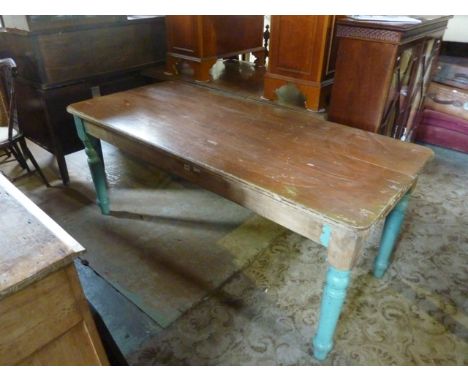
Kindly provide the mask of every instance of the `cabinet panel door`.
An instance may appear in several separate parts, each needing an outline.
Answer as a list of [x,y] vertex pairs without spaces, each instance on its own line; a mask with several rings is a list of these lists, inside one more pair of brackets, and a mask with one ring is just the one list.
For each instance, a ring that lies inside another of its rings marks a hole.
[[329,20],[332,16],[272,16],[271,23],[270,60],[271,72],[277,73],[282,75],[305,79],[313,81],[319,81],[321,77],[322,68],[325,57],[325,49]]
[[198,56],[201,54],[199,44],[198,42],[201,37],[200,35],[201,31],[200,18],[203,16],[166,16],[166,22],[168,38],[168,48],[169,52],[193,56]]

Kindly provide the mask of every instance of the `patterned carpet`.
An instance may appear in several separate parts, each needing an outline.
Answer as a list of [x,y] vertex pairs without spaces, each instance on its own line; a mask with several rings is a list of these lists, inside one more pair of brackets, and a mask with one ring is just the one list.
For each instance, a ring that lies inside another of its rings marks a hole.
[[326,267],[324,248],[287,230],[254,259],[249,266],[229,279],[227,283],[190,310],[146,344],[143,349],[130,356],[130,363],[141,365],[425,365],[466,365],[468,361],[468,155],[434,147],[436,157],[423,174],[413,195],[399,244],[396,249],[393,262],[383,279],[377,281],[370,273],[380,233],[377,229],[366,250],[354,270],[348,295],[336,333],[334,349],[325,362],[319,363],[312,357],[310,343],[317,323],[322,286]]

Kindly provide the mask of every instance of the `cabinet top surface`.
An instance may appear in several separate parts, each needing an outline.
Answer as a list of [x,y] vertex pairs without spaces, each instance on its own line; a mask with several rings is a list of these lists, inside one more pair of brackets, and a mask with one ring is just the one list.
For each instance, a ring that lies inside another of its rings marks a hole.
[[339,20],[336,22],[340,25],[345,25],[359,27],[363,27],[377,29],[382,29],[403,32],[411,31],[417,29],[430,27],[431,25],[438,26],[441,22],[447,24],[449,19],[453,16],[409,16],[422,21],[419,23],[406,23],[400,22],[378,21],[367,21],[354,19],[350,17],[346,17]]
[[2,175],[0,175],[0,299],[22,288],[71,262],[75,256],[84,251],[82,247],[38,207]]
[[178,82],[164,82],[69,105],[68,111],[103,130],[140,144],[143,150],[156,150],[198,166],[200,176],[209,173],[245,186],[304,211],[353,229],[366,229],[386,214],[410,187],[433,153],[427,148],[318,119],[307,113],[264,102],[244,99],[201,86]]

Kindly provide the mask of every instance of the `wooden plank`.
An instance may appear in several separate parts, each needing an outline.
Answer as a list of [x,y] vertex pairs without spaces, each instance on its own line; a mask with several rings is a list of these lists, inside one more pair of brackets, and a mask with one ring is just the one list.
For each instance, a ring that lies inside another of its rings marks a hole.
[[51,342],[29,357],[20,362],[19,365],[26,366],[81,366],[102,365],[94,350],[93,345],[88,333],[87,328],[84,322],[80,323],[54,341]]
[[[73,360],[78,359],[83,360],[84,364],[108,365],[109,363],[106,353],[101,341],[100,336],[93,318],[86,298],[82,289],[78,275],[74,265],[70,265],[64,270],[67,275],[68,281],[73,293],[83,320],[81,334],[83,346],[85,347],[89,346],[88,350],[82,349],[81,353],[87,352],[91,355],[81,358],[76,358],[72,353],[71,356]],[[78,340],[77,335],[75,340]],[[91,358],[88,362],[89,356]]]
[[5,298],[0,301],[0,316],[1,320],[0,331],[0,364],[7,365],[15,364],[32,354],[82,321],[82,317],[74,296],[66,273],[62,270],[53,273],[44,279],[37,282],[20,291]]
[[0,227],[2,233],[0,237],[0,291],[0,299],[20,289],[69,263],[79,254],[84,252],[84,248],[3,176],[0,173],[0,204],[2,208],[0,215]]
[[433,156],[430,149],[313,118],[309,115],[266,103],[250,101],[205,88],[179,82],[166,82],[69,105],[68,111],[97,126],[89,133],[98,136],[104,131],[139,145],[142,150],[158,152],[183,161],[204,171],[243,185],[254,192],[266,195],[353,229],[366,229],[385,215],[411,186],[424,165]]

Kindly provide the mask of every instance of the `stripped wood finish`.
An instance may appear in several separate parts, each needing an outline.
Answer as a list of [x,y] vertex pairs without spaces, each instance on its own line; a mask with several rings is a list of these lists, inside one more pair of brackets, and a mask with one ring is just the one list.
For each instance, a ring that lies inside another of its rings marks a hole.
[[72,262],[75,257],[84,252],[84,248],[55,222],[2,175],[0,173],[0,204],[1,208],[0,219],[0,265],[0,299],[28,285],[54,271]]
[[6,179],[0,174],[0,339],[0,365],[107,365],[108,361],[73,264],[73,259],[85,249]]
[[[178,82],[166,82],[77,103],[69,106],[68,111],[74,115],[77,130],[87,149],[88,158],[102,213],[109,213],[104,167],[100,157],[99,139],[105,140],[141,158],[240,204],[269,219],[326,246],[331,275],[342,275],[350,270],[361,252],[370,229],[390,212],[399,201],[414,185],[425,164],[433,155],[429,149],[360,130],[316,119],[304,113],[273,105],[226,94],[209,88]],[[321,319],[316,345],[316,357],[323,360],[331,349],[335,325],[324,325]],[[335,306],[323,317],[334,317],[337,321],[341,308],[342,300],[330,298],[329,293],[324,295],[324,306]],[[331,276],[327,282],[334,284],[337,278]],[[329,285],[328,291],[335,289],[336,285]],[[346,293],[346,286],[337,286]]]
[[79,117],[83,117],[87,125],[99,125],[90,134],[99,138],[107,133],[121,136],[129,141],[138,143],[141,150],[152,149],[200,167],[200,171],[209,171],[244,184],[341,224],[354,228],[365,229],[386,213],[411,186],[415,178],[432,154],[428,148],[408,144],[340,125],[317,120],[305,114],[292,112],[284,108],[223,95],[216,91],[183,83],[169,82],[164,84],[148,86],[74,104],[68,110]]

